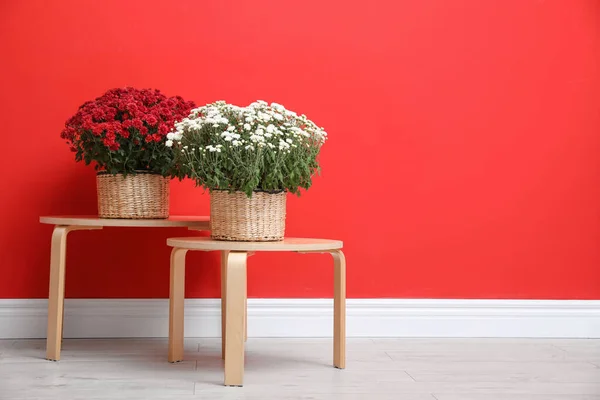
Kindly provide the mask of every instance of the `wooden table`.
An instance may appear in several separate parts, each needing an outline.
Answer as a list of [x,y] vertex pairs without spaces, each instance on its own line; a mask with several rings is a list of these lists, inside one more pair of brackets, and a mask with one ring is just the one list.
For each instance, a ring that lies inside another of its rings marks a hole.
[[81,230],[94,230],[106,227],[145,227],[149,228],[166,227],[186,227],[193,230],[209,230],[209,217],[204,216],[194,217],[171,217],[167,219],[104,219],[93,216],[44,216],[39,218],[41,223],[55,225],[51,241],[50,282],[49,286],[47,342],[46,347],[46,359],[54,361],[60,360],[60,356],[63,325],[65,268],[67,235],[70,231]]
[[239,386],[243,385],[244,363],[244,346],[246,327],[247,275],[246,266],[248,254],[260,251],[278,252],[287,251],[302,253],[330,253],[334,260],[334,348],[333,363],[336,368],[345,368],[345,301],[346,271],[345,258],[342,252],[343,242],[334,240],[287,238],[279,242],[237,242],[219,241],[204,237],[195,237],[191,238],[169,238],[166,243],[173,248],[171,257],[169,324],[169,362],[183,361],[184,318],[185,258],[187,251],[220,251],[222,255],[221,267],[222,321],[222,355],[225,360],[224,383],[228,386]]

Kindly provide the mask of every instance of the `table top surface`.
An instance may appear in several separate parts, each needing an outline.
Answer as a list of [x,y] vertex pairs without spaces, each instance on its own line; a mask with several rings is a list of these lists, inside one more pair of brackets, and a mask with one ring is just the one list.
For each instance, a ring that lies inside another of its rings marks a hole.
[[68,226],[88,226],[111,227],[186,227],[209,230],[209,216],[171,216],[166,219],[116,219],[100,218],[97,216],[73,215],[66,215],[64,216],[44,216],[40,217],[40,222],[44,224],[48,224]]
[[201,250],[208,251],[212,250],[231,251],[296,251],[300,252],[323,251],[329,251],[341,249],[343,246],[343,242],[338,240],[303,238],[286,238],[282,241],[264,242],[239,242],[216,240],[206,237],[180,237],[167,239],[167,245],[174,247],[192,250]]

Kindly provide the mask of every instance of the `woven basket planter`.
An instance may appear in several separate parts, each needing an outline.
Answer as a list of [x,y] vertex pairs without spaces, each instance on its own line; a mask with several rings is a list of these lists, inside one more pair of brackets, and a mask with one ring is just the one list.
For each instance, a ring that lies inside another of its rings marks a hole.
[[101,172],[97,174],[98,212],[100,218],[143,219],[163,219],[169,217],[169,179],[157,174],[140,171],[133,175],[113,175]]
[[255,191],[250,199],[244,192],[235,192],[231,193],[227,191],[213,190],[210,195],[210,215],[211,237],[218,240],[237,241],[278,241],[284,239],[286,208],[286,192],[270,193]]

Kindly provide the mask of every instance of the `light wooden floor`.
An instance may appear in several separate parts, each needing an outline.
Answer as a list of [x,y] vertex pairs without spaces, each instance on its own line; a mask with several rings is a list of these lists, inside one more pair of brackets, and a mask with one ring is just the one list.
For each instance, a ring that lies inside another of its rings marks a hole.
[[600,340],[462,339],[349,339],[347,370],[337,370],[332,367],[332,339],[250,339],[247,346],[245,387],[222,387],[223,380],[220,339],[186,339],[184,363],[167,364],[167,340],[161,339],[64,340],[62,361],[55,363],[44,360],[45,340],[0,340],[0,399],[59,399],[63,400],[124,399],[133,400],[228,399],[281,400],[289,399],[326,400],[600,400]]

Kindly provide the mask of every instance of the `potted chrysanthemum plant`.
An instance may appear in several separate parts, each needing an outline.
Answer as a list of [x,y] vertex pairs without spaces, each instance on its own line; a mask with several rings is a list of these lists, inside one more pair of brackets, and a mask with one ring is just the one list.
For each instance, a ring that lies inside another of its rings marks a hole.
[[192,110],[189,117],[175,124],[175,130],[168,134],[166,146],[175,149],[179,176],[192,178],[197,185],[209,190],[211,198],[211,234],[214,239],[241,241],[274,241],[283,239],[285,230],[286,192],[300,195],[300,189],[309,189],[314,174],[319,171],[318,154],[327,137],[326,132],[304,116],[285,109],[282,105],[257,101],[246,107],[240,107],[220,101]]
[[185,101],[180,97],[167,97],[157,90],[128,88],[111,89],[103,95],[82,105],[74,116],[67,121],[61,134],[75,154],[76,161],[83,161],[87,165],[93,163],[97,171],[98,215],[104,218],[167,218],[169,209],[169,179],[175,175],[174,155],[172,149],[165,146],[167,140],[166,135],[173,129],[175,122],[184,119],[195,106],[193,102]]

